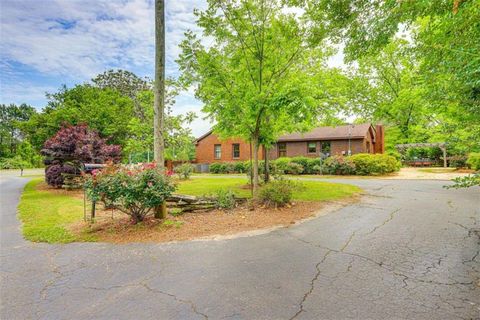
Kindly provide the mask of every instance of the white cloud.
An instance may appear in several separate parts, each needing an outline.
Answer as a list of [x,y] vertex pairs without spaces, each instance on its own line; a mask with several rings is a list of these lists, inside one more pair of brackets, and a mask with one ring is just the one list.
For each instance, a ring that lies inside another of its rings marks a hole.
[[[0,46],[2,60],[12,60],[29,66],[43,73],[79,78],[89,78],[109,67],[133,69],[153,70],[154,46],[154,14],[153,1],[143,0],[119,1],[71,1],[53,0],[45,1],[25,0],[2,2],[1,25],[2,39]],[[174,62],[179,52],[178,45],[187,29],[195,28],[193,12],[194,6],[204,7],[203,1],[192,5],[191,1],[182,0],[178,1],[167,1],[167,15],[166,55],[169,71],[173,73],[177,70]]]
[[[154,60],[154,5],[152,0],[123,0],[119,1],[77,0],[20,0],[2,0],[0,9],[1,15],[0,70],[2,74],[1,99],[2,103],[15,103],[26,102],[39,105],[44,98],[45,91],[54,92],[64,83],[81,83],[110,68],[118,68],[130,70],[142,76],[153,78]],[[167,75],[174,76],[179,72],[175,62],[180,52],[178,45],[187,29],[197,30],[193,9],[206,7],[205,1],[176,0],[166,2],[166,61]],[[194,111],[199,113],[201,105],[189,91],[178,96],[175,108],[176,112]],[[196,120],[192,128],[195,134],[206,126],[203,120]],[[40,79],[45,77],[58,79],[58,85],[46,86]],[[25,73],[24,68],[30,70]]]

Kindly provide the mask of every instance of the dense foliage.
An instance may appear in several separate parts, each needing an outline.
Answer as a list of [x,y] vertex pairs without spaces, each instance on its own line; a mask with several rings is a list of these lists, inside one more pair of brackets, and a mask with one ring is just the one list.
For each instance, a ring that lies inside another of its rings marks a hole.
[[[292,158],[284,157],[269,161],[269,168],[272,175],[293,174],[293,175],[306,174],[321,174],[344,175],[380,175],[398,171],[401,164],[395,157],[384,154],[357,154],[347,157],[334,155],[323,160],[319,158],[310,158],[301,156]],[[243,162],[234,162],[212,163],[209,168],[211,173],[239,173],[246,172],[249,176],[250,168],[250,161]],[[264,160],[260,161],[259,171],[260,175],[264,175]]]
[[466,162],[473,170],[480,171],[480,153],[471,153],[468,155],[468,159]]
[[110,166],[99,172],[95,171],[88,177],[85,185],[89,199],[93,201],[99,201],[103,203],[108,207],[112,207],[130,216],[133,222],[137,223],[144,220],[146,216],[162,204],[175,190],[175,185],[169,176],[164,175],[156,169],[154,164],[148,164],[132,168],[128,168],[117,166]]
[[347,158],[354,164],[355,169],[354,171],[356,175],[381,175],[394,172],[399,170],[401,166],[400,162],[393,157],[385,154],[356,154]]
[[324,160],[322,168],[322,172],[326,174],[339,175],[350,175],[355,173],[355,165],[351,159],[346,157],[340,156],[332,156]]
[[118,162],[121,158],[121,148],[117,145],[108,145],[105,139],[101,139],[97,131],[89,129],[86,124],[62,127],[55,135],[46,141],[41,153],[45,158],[44,162],[46,166],[46,180],[49,185],[60,188],[63,184],[63,174],[70,174],[79,173],[84,163],[93,163]]
[[301,185],[297,182],[289,180],[283,179],[274,180],[262,186],[258,195],[258,200],[265,205],[272,207],[282,207],[290,203],[292,199],[294,192],[301,189]]

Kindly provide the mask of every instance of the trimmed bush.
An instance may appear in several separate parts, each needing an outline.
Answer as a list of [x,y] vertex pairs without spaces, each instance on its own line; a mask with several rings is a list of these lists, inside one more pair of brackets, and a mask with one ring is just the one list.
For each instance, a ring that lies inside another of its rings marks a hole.
[[259,191],[258,198],[259,201],[268,206],[277,207],[281,207],[291,202],[293,196],[293,192],[300,189],[300,185],[296,182],[289,180],[282,179],[278,180],[274,180],[261,187]]
[[349,157],[349,160],[353,162],[355,167],[354,174],[361,175],[380,175],[397,171],[400,169],[400,162],[393,157],[385,154],[375,154],[359,153],[361,154],[356,154]]
[[323,173],[335,175],[349,175],[355,173],[355,165],[352,160],[348,157],[338,156],[334,155],[334,156],[329,157],[323,161]]
[[188,163],[184,163],[174,168],[174,172],[181,178],[179,179],[185,179],[185,180],[189,179],[194,170],[194,166],[192,164]]
[[289,162],[287,166],[287,170],[285,173],[294,175],[298,175],[303,173],[304,169],[304,168],[301,164],[292,162]]
[[236,173],[245,173],[245,162],[240,162],[240,161],[238,162],[234,162],[233,167],[233,171]]
[[470,153],[466,162],[473,170],[478,171],[480,170],[480,153]]
[[321,169],[322,161],[320,158],[308,158],[307,164],[304,169],[304,174],[317,174],[321,173]]

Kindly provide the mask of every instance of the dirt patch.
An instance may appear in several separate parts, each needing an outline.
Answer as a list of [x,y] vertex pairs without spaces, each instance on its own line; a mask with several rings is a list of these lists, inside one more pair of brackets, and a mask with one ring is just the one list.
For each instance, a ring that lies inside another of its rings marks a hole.
[[139,224],[134,225],[125,214],[110,210],[98,210],[97,215],[96,223],[90,224],[82,222],[70,226],[70,230],[75,233],[88,232],[102,242],[122,243],[139,242],[166,242],[199,239],[231,238],[237,236],[245,236],[267,232],[279,227],[286,227],[312,217],[318,216],[359,200],[359,195],[344,201],[318,202],[298,202],[289,207],[275,209],[258,207],[253,211],[245,206],[226,211],[222,210],[215,210],[203,212],[185,213],[179,216],[168,215],[167,219],[161,220],[150,218]]

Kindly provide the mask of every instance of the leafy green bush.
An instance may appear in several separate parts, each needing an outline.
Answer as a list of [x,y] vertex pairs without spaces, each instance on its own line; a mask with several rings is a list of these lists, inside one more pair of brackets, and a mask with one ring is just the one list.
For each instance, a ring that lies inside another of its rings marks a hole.
[[355,174],[360,175],[379,175],[394,172],[399,170],[401,165],[399,161],[392,156],[384,154],[375,154],[359,153],[361,154],[356,154],[349,157],[350,161],[354,162],[355,170]]
[[293,181],[284,179],[274,180],[266,184],[260,188],[258,196],[258,200],[264,204],[268,206],[277,207],[281,207],[291,202],[293,196],[293,192],[301,188],[299,184]]
[[222,169],[221,163],[213,163],[209,165],[209,169],[210,173],[214,173],[216,174],[221,173],[221,167]]
[[174,168],[174,172],[181,178],[179,179],[189,179],[191,175],[194,171],[194,167],[192,164],[188,163],[184,163]]
[[278,170],[285,173],[287,172],[289,163],[291,163],[291,158],[285,157],[281,157],[271,162],[274,163],[277,169]]
[[301,165],[303,169],[302,172],[307,171],[306,169],[309,165],[309,162],[310,158],[301,156],[296,156],[298,157],[293,157],[290,162],[293,163]]
[[235,195],[233,191],[220,189],[216,192],[215,197],[214,195],[217,208],[226,209],[230,209],[234,208],[236,204]]
[[132,169],[116,166],[112,166],[105,168],[99,172],[94,170],[87,178],[85,185],[88,196],[90,200],[103,202],[106,206],[114,208],[130,216],[135,224],[144,220],[145,216],[165,201],[175,190],[175,186],[170,177],[160,173],[156,168],[154,164],[147,164]]
[[317,174],[321,173],[321,169],[322,161],[320,158],[308,158],[307,164],[304,169],[304,174]]
[[298,175],[303,173],[304,169],[304,168],[301,164],[292,162],[291,162],[289,163],[288,163],[286,172],[285,173],[289,174]]
[[322,171],[327,174],[340,175],[349,175],[355,173],[355,165],[352,160],[348,157],[338,156],[334,155],[334,156],[329,157],[323,161]]
[[480,170],[480,153],[470,153],[466,162],[473,170],[478,171]]
[[245,173],[245,162],[238,161],[233,164],[233,171],[236,173]]

